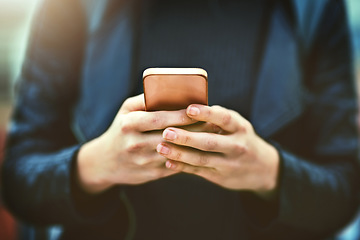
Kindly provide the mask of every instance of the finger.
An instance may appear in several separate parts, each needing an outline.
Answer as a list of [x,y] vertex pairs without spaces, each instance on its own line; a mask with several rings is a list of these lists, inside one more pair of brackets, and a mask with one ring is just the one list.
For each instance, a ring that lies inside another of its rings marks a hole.
[[194,166],[180,162],[169,160],[165,162],[166,168],[170,169],[174,171],[179,171],[195,175],[202,177],[210,181],[214,182],[215,179],[217,175],[217,173],[216,169],[213,168],[203,167]]
[[162,143],[157,146],[157,152],[168,159],[189,164],[193,166],[210,167],[214,168],[220,165],[222,161],[220,154],[201,151],[186,147],[181,147],[171,144],[166,143]]
[[180,171],[175,170],[171,169],[168,169],[164,167],[162,167],[159,178],[164,178],[169,176],[174,175],[180,172]]
[[187,131],[182,129],[176,128],[171,127],[164,130],[163,134],[163,138],[167,141],[173,143],[177,145],[186,146],[200,150],[208,152],[214,152],[227,154],[237,152],[235,153],[240,154],[245,151],[245,148],[243,149],[241,144],[235,144],[232,140],[228,135],[221,135],[212,133],[192,132]]
[[235,112],[231,110],[218,106],[207,106],[195,104],[191,104],[187,109],[187,113],[189,117],[199,121],[203,121],[212,123],[218,126],[224,130],[228,132],[234,132],[238,130],[242,127],[242,125],[246,120],[239,115],[238,116],[234,114]]
[[164,166],[167,159],[167,158],[161,155],[160,155],[155,151],[153,151],[153,152],[145,154],[140,155],[135,158],[134,159],[132,163],[135,164],[135,167],[139,167],[140,166],[146,168],[151,168],[155,167]]
[[153,132],[138,133],[132,134],[127,140],[124,144],[125,150],[129,153],[133,153],[137,154],[141,153],[145,154],[148,153],[152,153],[156,152],[156,146],[160,143],[164,141],[162,137],[162,135],[161,131],[151,131]]
[[206,122],[199,122],[186,126],[180,128],[182,129],[193,132],[202,132],[215,133],[219,133],[221,132],[221,128],[218,126],[212,123]]
[[119,111],[121,114],[125,114],[134,111],[145,111],[145,107],[144,94],[142,94],[126,99],[122,105]]
[[146,168],[165,168],[165,164],[167,160],[164,156],[162,159],[161,157],[161,160],[154,161],[150,161],[147,163],[143,165]]
[[124,121],[122,130],[126,131],[131,130],[142,132],[165,129],[166,127],[173,126],[182,126],[191,124],[197,121],[188,117],[185,108],[184,110],[172,111],[166,111],[146,112],[142,111],[134,112],[129,113],[127,117]]

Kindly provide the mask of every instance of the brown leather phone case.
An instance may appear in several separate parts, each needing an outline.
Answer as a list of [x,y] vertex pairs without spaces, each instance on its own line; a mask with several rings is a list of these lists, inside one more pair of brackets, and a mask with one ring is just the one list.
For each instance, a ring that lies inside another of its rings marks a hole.
[[[190,69],[184,68],[176,69],[172,68],[169,72],[167,69],[163,69],[152,68],[156,71],[144,71],[143,80],[145,99],[145,103],[146,111],[173,110],[178,110],[187,108],[191,104],[201,104],[208,105],[208,88],[206,71],[199,69]],[[195,71],[200,70],[202,71]]]

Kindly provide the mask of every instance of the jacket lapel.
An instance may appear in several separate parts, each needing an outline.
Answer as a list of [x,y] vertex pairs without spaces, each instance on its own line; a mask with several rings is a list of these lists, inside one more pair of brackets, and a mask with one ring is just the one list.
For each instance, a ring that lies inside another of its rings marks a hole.
[[[281,10],[277,7],[271,19],[270,28],[258,77],[253,99],[250,120],[258,134],[266,139],[302,114],[304,108],[303,97],[303,91],[301,81],[300,60],[297,47],[296,37],[287,22]],[[81,101],[76,109],[73,125],[74,132],[80,141],[85,141],[96,136],[105,129],[98,127],[104,125],[102,120],[100,124],[100,118],[85,113],[90,111],[85,111]],[[126,87],[122,85],[121,87],[116,87],[116,89],[123,90],[123,93],[118,92],[117,96],[120,98],[125,98]],[[121,59],[129,59],[129,55],[132,51],[127,51]],[[107,104],[104,101],[99,109],[106,109]],[[92,119],[92,124],[88,124],[84,119]],[[130,47],[130,37],[125,43]],[[129,78],[131,76],[123,76],[119,79]],[[131,36],[131,34],[123,34],[123,36]],[[126,26],[123,31],[128,31]],[[94,126],[90,130],[88,126]],[[89,101],[89,99],[85,99],[84,102]],[[96,89],[98,91],[104,87]],[[90,99],[94,96],[90,94]],[[118,99],[116,102],[122,103]],[[99,99],[95,100],[98,104]]]
[[[72,128],[75,135],[80,142],[85,142],[98,136],[104,132],[112,122],[123,102],[129,95],[132,89],[131,80],[133,42],[133,23],[131,15],[132,14],[130,4],[121,8],[114,9],[122,12],[114,17],[126,19],[119,21],[118,25],[111,24],[100,26],[99,22],[103,17],[98,18],[96,14],[94,16],[95,20],[88,19],[89,31],[89,39],[87,45],[83,71],[82,75],[79,101],[75,107]],[[113,5],[108,5],[102,9],[105,10]],[[103,16],[101,12],[99,15]]]
[[260,136],[267,138],[276,132],[296,118],[302,113],[304,106],[302,99],[303,93],[301,81],[300,60],[297,47],[296,37],[282,11],[277,7],[271,20],[267,43],[264,49],[264,55],[260,70],[258,77],[257,88],[255,89],[251,116],[250,119],[255,129]]

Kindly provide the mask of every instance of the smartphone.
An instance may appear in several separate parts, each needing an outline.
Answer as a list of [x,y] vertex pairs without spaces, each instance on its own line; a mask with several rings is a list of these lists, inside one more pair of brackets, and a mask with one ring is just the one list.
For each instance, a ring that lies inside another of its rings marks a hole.
[[208,76],[206,70],[199,68],[148,68],[143,73],[143,82],[145,101],[145,107],[146,111],[175,110],[185,109],[191,104],[201,104],[208,105]]

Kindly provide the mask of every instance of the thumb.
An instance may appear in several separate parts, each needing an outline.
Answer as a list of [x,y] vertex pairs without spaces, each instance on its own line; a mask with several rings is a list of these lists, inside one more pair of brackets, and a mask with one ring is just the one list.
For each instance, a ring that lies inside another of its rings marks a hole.
[[122,105],[119,111],[120,114],[124,114],[135,111],[145,111],[145,107],[144,94],[142,94],[126,99]]

